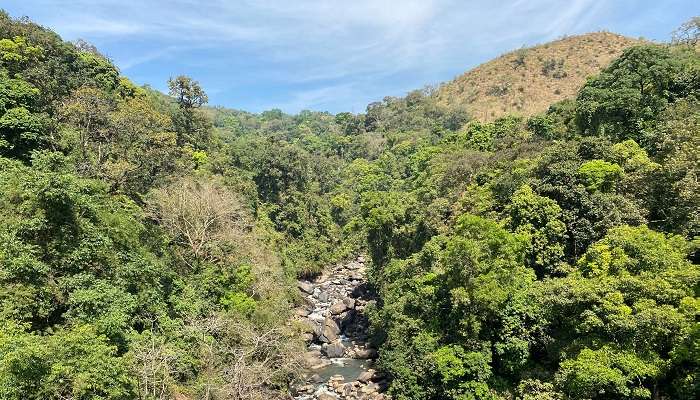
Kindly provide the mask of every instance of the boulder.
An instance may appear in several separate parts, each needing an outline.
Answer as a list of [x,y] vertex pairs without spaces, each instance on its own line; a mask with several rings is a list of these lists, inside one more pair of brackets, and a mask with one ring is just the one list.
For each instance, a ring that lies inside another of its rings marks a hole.
[[344,312],[344,311],[348,310],[348,307],[345,303],[341,301],[334,304],[330,307],[330,313],[334,315],[338,315]]
[[360,389],[361,393],[366,394],[370,394],[375,393],[379,391],[379,387],[377,384],[373,383],[368,383],[368,384],[364,386]]
[[355,306],[355,301],[353,298],[347,297],[343,299],[343,304],[345,304],[346,305],[348,309],[353,309]]
[[340,315],[338,319],[338,323],[341,329],[341,331],[345,332],[347,330],[351,327],[353,322],[355,321],[356,311],[351,309],[351,310],[345,312],[341,314]]
[[367,383],[371,381],[374,377],[375,373],[375,371],[371,369],[368,370],[363,372],[358,376],[357,380],[363,383]]
[[340,340],[337,340],[332,343],[323,343],[322,350],[325,355],[330,358],[338,358],[343,356],[345,352],[345,347]]
[[323,363],[325,361],[321,359],[322,355],[320,351],[316,350],[311,350],[313,351],[309,351],[304,354],[304,360],[307,365],[311,368],[313,368]]
[[307,281],[299,281],[298,284],[299,289],[303,292],[308,294],[312,294],[314,291],[314,285]]
[[309,320],[317,323],[321,323],[324,321],[325,317],[322,315],[316,312],[315,312],[306,317]]
[[310,384],[308,385],[304,385],[296,388],[292,387],[292,392],[298,395],[298,394],[307,393],[312,393],[314,390],[314,386]]
[[355,358],[360,359],[373,359],[377,358],[378,354],[376,350],[375,349],[367,348],[359,348],[355,350]]
[[306,306],[303,306],[295,309],[295,313],[296,315],[301,317],[305,317],[312,313],[313,310],[310,308]]
[[355,386],[356,382],[349,382],[351,383],[346,383],[342,386],[341,391],[342,395],[346,396],[344,397],[346,398],[350,398],[355,392],[356,394],[356,390]]
[[343,384],[343,383],[345,379],[342,375],[338,374],[337,374],[330,377],[328,383],[329,381],[330,386],[334,387],[338,387]]
[[304,339],[308,342],[312,342],[319,336],[320,332],[320,328],[319,324],[313,321],[308,319],[300,320],[300,328],[303,329],[302,335]]
[[338,326],[333,319],[329,318],[325,318],[320,331],[319,340],[325,343],[331,343],[335,341],[338,337],[340,330]]
[[323,303],[328,302],[329,298],[329,294],[327,292],[323,291],[318,296],[318,300]]

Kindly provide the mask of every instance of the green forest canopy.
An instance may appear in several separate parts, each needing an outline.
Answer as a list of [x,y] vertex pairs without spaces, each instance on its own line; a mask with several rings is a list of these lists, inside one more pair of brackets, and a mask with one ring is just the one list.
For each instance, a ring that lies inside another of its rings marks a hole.
[[552,105],[548,112],[528,118],[509,116],[488,124],[470,119],[467,111],[438,104],[430,89],[370,104],[364,114],[305,112],[292,116],[273,110],[257,114],[206,106],[207,96],[196,81],[182,76],[169,80],[170,96],[133,84],[105,57],[84,42],[68,43],[46,28],[0,13],[0,399],[73,399],[248,398],[282,398],[300,370],[300,328],[287,324],[296,278],[313,276],[328,264],[363,251],[371,255],[370,281],[380,300],[371,311],[373,341],[380,349],[379,365],[391,378],[389,393],[394,399],[697,399],[700,395],[700,274],[698,248],[700,229],[700,53],[688,36],[673,44],[646,44],[632,47],[583,87],[577,97]]

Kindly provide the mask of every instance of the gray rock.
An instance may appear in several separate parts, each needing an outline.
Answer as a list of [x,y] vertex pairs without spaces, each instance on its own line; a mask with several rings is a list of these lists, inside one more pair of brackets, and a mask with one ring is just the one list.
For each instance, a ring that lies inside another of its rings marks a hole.
[[340,330],[337,324],[330,318],[326,318],[324,321],[320,331],[319,340],[326,343],[330,343],[336,340]]
[[326,291],[322,292],[318,295],[318,299],[319,301],[324,303],[328,301],[329,299],[329,295]]
[[347,398],[349,398],[355,391],[356,393],[356,389],[353,382],[349,382],[351,383],[345,383],[342,387],[342,394]]
[[366,371],[365,371],[360,374],[357,379],[359,382],[366,383],[370,382],[374,377],[375,373],[375,371],[371,369]]
[[332,386],[336,386],[336,387],[343,382],[344,382],[345,378],[341,375],[340,374],[336,374],[332,376],[331,376],[329,380],[329,382],[331,385]]
[[315,312],[306,317],[308,318],[307,319],[314,322],[321,323],[325,318],[325,317],[317,312]]
[[363,349],[361,348],[355,350],[355,358],[360,359],[372,359],[377,358],[378,354],[376,350],[375,349],[367,348]]
[[304,354],[304,360],[307,365],[312,368],[324,362],[321,358],[322,355],[320,351],[314,350],[310,351],[309,351]]
[[340,340],[337,340],[332,343],[324,343],[322,350],[325,355],[330,358],[338,358],[343,356],[345,352],[345,347]]
[[353,309],[355,306],[355,301],[353,298],[347,297],[343,299],[343,303],[347,306],[348,309]]
[[312,333],[314,337],[314,339],[316,339],[320,340],[320,336],[322,335],[322,329],[321,325],[317,324],[313,324],[313,331]]
[[351,330],[353,322],[355,321],[356,311],[354,310],[350,310],[340,314],[338,319],[338,323],[341,329],[341,331],[345,332]]
[[296,309],[295,308],[295,313],[297,316],[304,317],[308,316],[312,311],[313,310],[305,306],[303,306]]
[[318,335],[320,331],[319,324],[314,322],[314,321],[307,319],[305,319],[300,321],[300,326],[303,331],[304,334],[311,334],[313,338],[313,336],[318,336]]
[[314,386],[312,385],[305,385],[300,387],[294,388],[292,388],[293,393],[296,392],[296,394],[306,393],[310,393],[313,392],[314,388]]
[[330,307],[330,313],[334,315],[338,315],[342,313],[347,310],[348,310],[348,306],[343,302],[337,302]]
[[314,286],[310,282],[304,281],[299,281],[298,284],[299,289],[303,292],[307,293],[308,294],[312,294],[314,291]]
[[379,387],[377,384],[373,383],[370,383],[363,387],[362,387],[360,391],[365,394],[369,394],[378,392],[379,391]]

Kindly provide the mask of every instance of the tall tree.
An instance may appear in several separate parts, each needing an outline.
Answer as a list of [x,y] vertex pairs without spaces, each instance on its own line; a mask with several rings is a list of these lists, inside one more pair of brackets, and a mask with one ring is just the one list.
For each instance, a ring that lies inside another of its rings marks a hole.
[[173,115],[173,124],[178,135],[178,145],[189,145],[196,148],[205,148],[209,139],[211,127],[211,123],[199,109],[202,106],[207,103],[208,97],[198,82],[186,76],[180,76],[174,78],[170,78],[168,82],[169,90],[170,95],[175,99],[180,110]]

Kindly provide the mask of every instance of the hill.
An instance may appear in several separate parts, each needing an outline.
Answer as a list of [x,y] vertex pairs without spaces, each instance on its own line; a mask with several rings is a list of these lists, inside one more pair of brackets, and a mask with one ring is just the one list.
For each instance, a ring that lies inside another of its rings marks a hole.
[[577,36],[572,36],[537,46],[513,51],[483,64],[444,84],[437,90],[436,97],[440,103],[453,106],[464,106],[473,118],[483,121],[490,121],[507,114],[515,114],[528,116],[545,111],[552,103],[574,96],[583,85],[588,77],[596,74],[621,54],[624,49],[641,41],[609,32],[596,32]]

